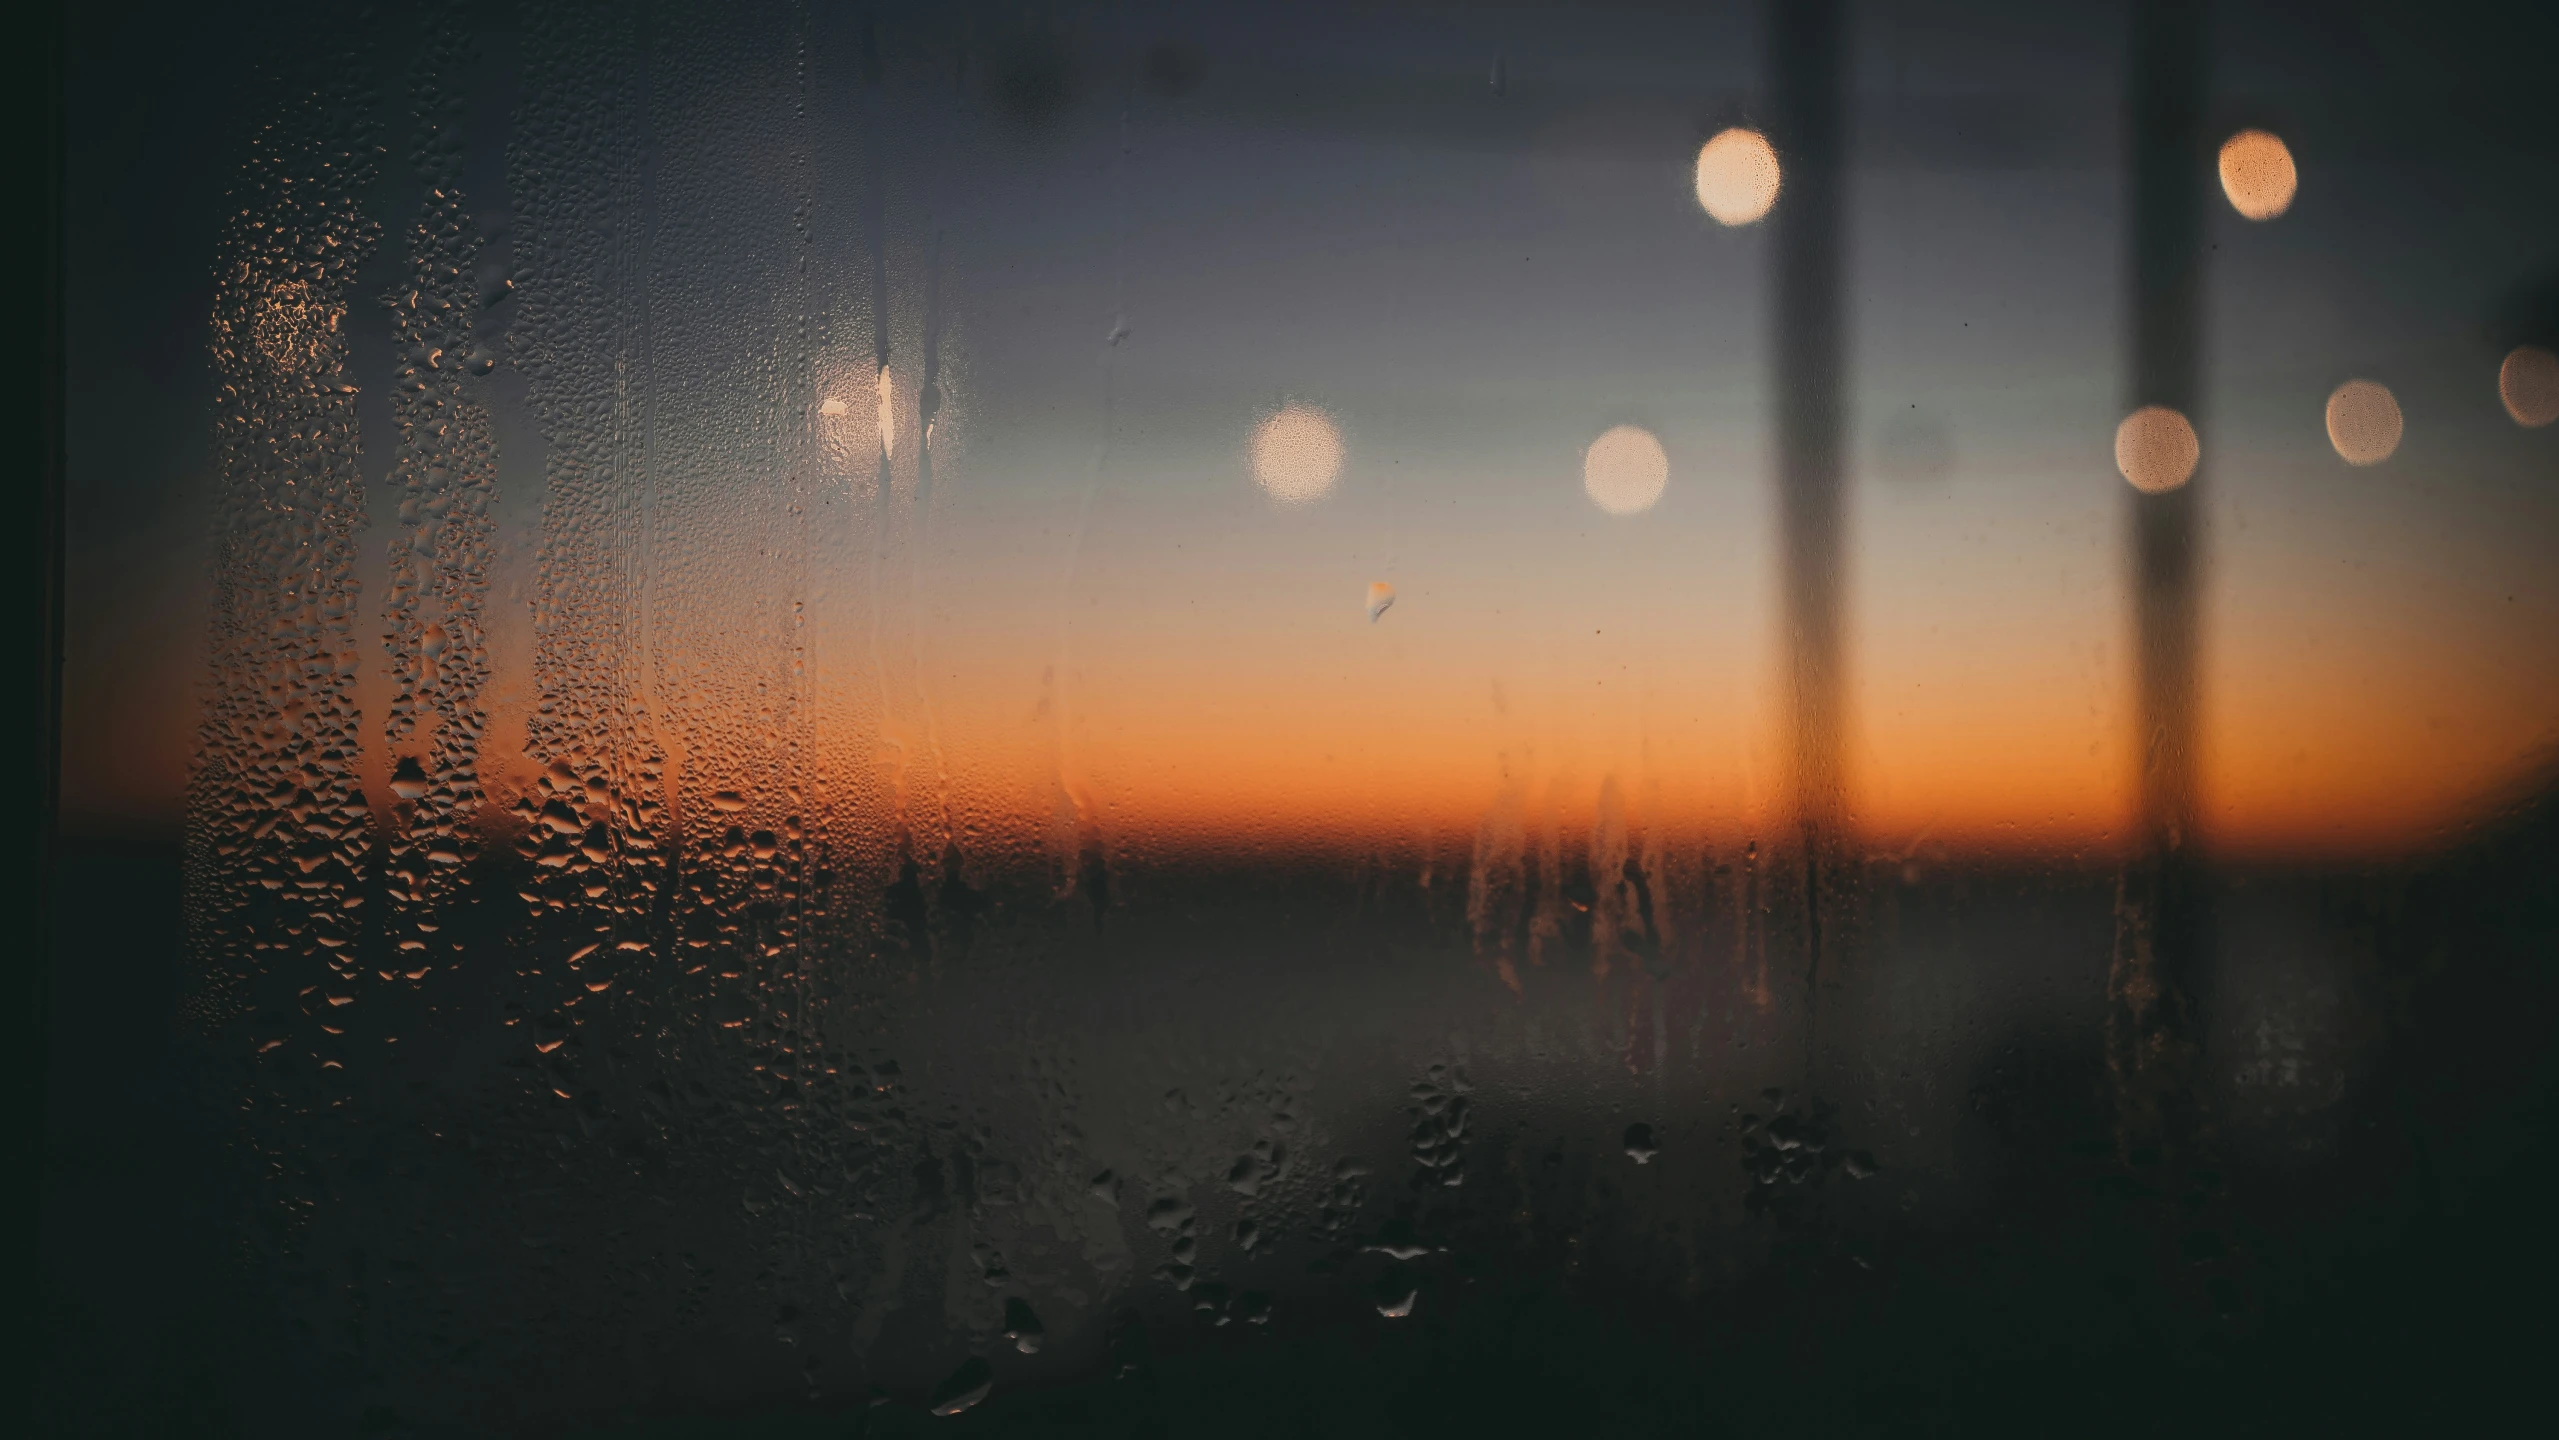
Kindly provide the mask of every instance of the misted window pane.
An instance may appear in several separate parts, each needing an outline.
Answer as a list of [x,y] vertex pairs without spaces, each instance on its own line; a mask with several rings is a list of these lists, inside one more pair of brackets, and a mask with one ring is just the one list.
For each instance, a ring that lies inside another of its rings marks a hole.
[[2259,0],[1635,5],[464,3],[83,11],[68,22],[67,676],[44,1170],[45,1424],[73,1434],[1543,1435],[2314,1427],[2402,1413],[2435,1430],[2505,1413],[2546,1349],[2559,988],[2559,107],[2559,21],[2526,7]]

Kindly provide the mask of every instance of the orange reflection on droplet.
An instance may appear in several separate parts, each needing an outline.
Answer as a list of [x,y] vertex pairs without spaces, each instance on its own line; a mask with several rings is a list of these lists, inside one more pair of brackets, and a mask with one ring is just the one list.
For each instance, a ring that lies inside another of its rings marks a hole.
[[1706,142],[1697,156],[1694,192],[1699,203],[1716,222],[1729,227],[1748,225],[1764,217],[1772,207],[1781,186],[1781,170],[1775,151],[1765,137],[1757,131],[1737,127],[1724,129]]
[[304,280],[286,280],[276,283],[254,310],[250,322],[251,339],[260,352],[278,371],[289,374],[319,371],[327,367],[330,346],[338,333],[341,310],[324,302]]
[[2195,432],[2185,416],[2173,408],[2153,405],[2140,408],[2120,422],[2115,439],[2115,458],[2120,472],[2135,488],[2151,495],[2179,488],[2190,479],[2200,458],[2200,446]]
[[2504,359],[2499,372],[2499,395],[2510,416],[2521,426],[2537,429],[2559,419],[2559,355],[2541,347],[2528,345],[2516,348]]
[[2370,466],[2387,459],[2397,450],[2403,431],[2403,419],[2394,397],[2386,386],[2358,378],[2338,386],[2328,399],[2325,412],[2326,428],[2333,448],[2349,465]]
[[2232,206],[2245,218],[2263,222],[2287,212],[2297,189],[2297,173],[2291,152],[2280,138],[2263,130],[2247,129],[2234,134],[2220,149],[2218,167],[2222,186]]
[[1293,402],[1267,418],[1257,428],[1251,440],[1251,459],[1255,478],[1264,491],[1283,504],[1306,504],[1328,493],[1337,479],[1343,457],[1340,430],[1328,414],[1313,406]]
[[1668,467],[1666,455],[1658,439],[1647,430],[1631,425],[1619,425],[1602,434],[1587,449],[1584,466],[1584,488],[1590,499],[1609,515],[1629,516],[1651,509],[1665,491]]

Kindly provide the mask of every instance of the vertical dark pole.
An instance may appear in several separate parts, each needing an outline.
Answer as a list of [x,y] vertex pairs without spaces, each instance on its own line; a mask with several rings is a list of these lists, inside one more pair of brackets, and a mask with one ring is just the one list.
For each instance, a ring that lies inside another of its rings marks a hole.
[[1841,296],[1845,170],[1845,124],[1842,84],[1846,16],[1841,0],[1772,0],[1769,10],[1772,138],[1780,157],[1783,181],[1774,219],[1776,440],[1782,538],[1783,634],[1792,747],[1791,797],[1804,844],[1806,945],[1807,1065],[1811,1063],[1823,951],[1824,886],[1834,884],[1844,805],[1840,769],[1843,524],[1844,329]]
[[[19,1160],[13,1202],[20,1248],[14,1268],[22,1295],[36,1296],[41,1279],[39,1224],[47,1171],[50,992],[60,799],[61,678],[63,669],[67,379],[66,310],[66,8],[46,5],[33,31],[31,83],[22,94],[34,106],[31,184],[39,228],[37,282],[19,293],[33,300],[23,333],[35,341],[38,376],[18,393],[34,397],[28,447],[39,469],[28,481],[40,491],[40,522],[22,532],[24,551],[22,623],[34,629],[27,658],[35,672],[27,697],[35,712],[20,762],[35,803],[25,811],[34,827],[34,866],[20,869],[17,884],[35,892],[23,897],[24,943],[13,951],[21,968]],[[38,1393],[32,1365],[24,1367],[16,1394]]]
[[[2204,120],[2205,0],[2138,0],[2134,10],[2129,94],[2131,409],[2150,404],[2172,408],[2200,427],[2200,315],[2203,299],[2208,160]],[[2182,849],[2193,822],[2196,634],[2196,513],[2203,468],[2178,490],[2134,497],[2135,581],[2141,770],[2138,797],[2141,848],[2159,853]]]
[[[2192,1085],[2197,1041],[2194,1010],[2204,938],[2194,857],[2198,588],[2198,508],[2211,457],[2207,442],[2204,462],[2184,487],[2158,494],[2132,493],[2138,775],[2134,826],[2119,894],[2116,948],[2110,973],[2108,1060],[2117,1087],[2120,1145],[2136,1168],[2172,1167],[2197,1131]],[[2208,11],[2205,0],[2134,0],[2130,40],[2128,102],[2130,396],[2128,407],[2173,407],[2201,430],[2201,332],[2210,158],[2205,118]]]

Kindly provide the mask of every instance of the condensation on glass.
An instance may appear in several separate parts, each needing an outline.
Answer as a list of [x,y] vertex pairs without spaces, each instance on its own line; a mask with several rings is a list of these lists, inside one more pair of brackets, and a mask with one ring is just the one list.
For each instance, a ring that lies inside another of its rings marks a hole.
[[2548,189],[2517,186],[2476,116],[2423,119],[2477,154],[2375,130],[2356,95],[2398,84],[2388,56],[2324,41],[2288,60],[2249,8],[2144,0],[2119,16],[1819,4],[1654,14],[562,5],[313,10],[236,90],[210,267],[209,573],[185,766],[181,1066],[243,1311],[229,1404],[259,1426],[459,1434],[726,1422],[1111,1434],[1897,1423],[2240,1373],[2311,1384],[2372,1351],[2374,1316],[2456,1294],[2422,1256],[2448,1214],[2510,1203],[2490,1154],[2541,1079],[2559,630]]

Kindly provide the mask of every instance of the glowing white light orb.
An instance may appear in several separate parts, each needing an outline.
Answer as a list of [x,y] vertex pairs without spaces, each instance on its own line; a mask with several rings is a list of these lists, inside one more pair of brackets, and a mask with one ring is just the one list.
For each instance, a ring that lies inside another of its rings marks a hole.
[[1736,127],[1725,129],[1706,142],[1696,157],[1695,191],[1698,202],[1719,224],[1734,227],[1755,223],[1771,210],[1781,188],[1781,169],[1777,155],[1765,136],[1754,130]]
[[1616,516],[1629,516],[1649,510],[1659,500],[1666,487],[1668,468],[1666,453],[1655,435],[1635,425],[1618,425],[1599,436],[1586,451],[1583,469],[1583,486],[1590,499],[1607,513]]
[[1338,426],[1322,409],[1294,402],[1265,419],[1256,429],[1250,443],[1252,468],[1258,485],[1275,500],[1290,505],[1309,503],[1329,493],[1338,478],[1344,449]]
[[2198,438],[2186,416],[2174,409],[2156,405],[2139,408],[2120,423],[2115,439],[2115,460],[2123,477],[2147,495],[2177,490],[2190,479],[2201,457]]

